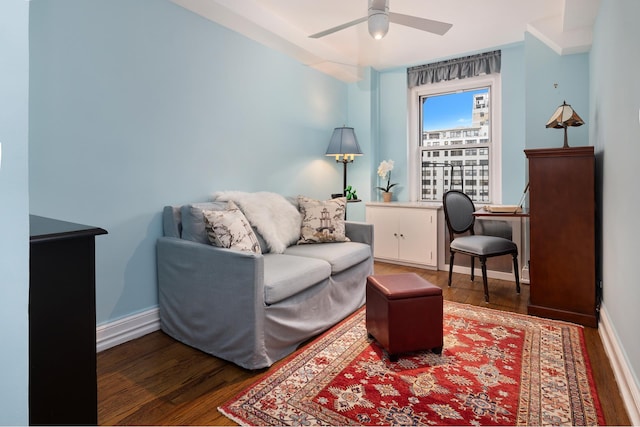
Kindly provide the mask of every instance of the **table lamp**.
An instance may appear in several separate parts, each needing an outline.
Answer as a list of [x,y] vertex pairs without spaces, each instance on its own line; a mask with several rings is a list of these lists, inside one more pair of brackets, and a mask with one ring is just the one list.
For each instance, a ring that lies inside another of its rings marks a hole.
[[551,128],[564,129],[564,143],[563,148],[568,148],[567,127],[571,126],[575,127],[583,125],[584,121],[579,116],[570,105],[563,101],[563,104],[559,106],[546,124],[546,128]]

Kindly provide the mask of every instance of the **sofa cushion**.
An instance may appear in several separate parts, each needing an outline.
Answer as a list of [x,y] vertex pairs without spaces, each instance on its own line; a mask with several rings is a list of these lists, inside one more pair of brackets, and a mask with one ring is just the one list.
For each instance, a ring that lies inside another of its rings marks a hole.
[[[227,202],[203,202],[184,205],[180,208],[181,213],[182,231],[182,239],[188,240],[205,244],[210,244],[206,229],[203,210],[224,210],[227,206]],[[260,245],[262,253],[268,251],[267,245],[263,238],[254,226],[252,228]]]
[[296,244],[341,242],[349,241],[345,234],[345,215],[346,197],[341,197],[325,201],[321,201],[302,196],[298,196],[298,202],[302,221],[300,234],[300,238]]
[[264,281],[265,303],[270,305],[284,300],[328,278],[331,273],[331,266],[325,261],[315,258],[310,258],[279,254],[264,254]]
[[205,244],[210,244],[205,225],[205,221],[203,213],[204,210],[222,210],[226,209],[227,203],[209,203],[196,203],[184,205],[181,208],[182,232],[182,238],[188,240]]
[[261,253],[260,245],[248,221],[242,212],[233,202],[229,202],[225,210],[204,210],[203,215],[205,219],[206,229],[208,237],[211,243],[218,247],[257,253]]
[[270,253],[283,253],[286,247],[296,242],[299,238],[301,217],[297,208],[285,197],[276,193],[268,192],[257,192],[253,193],[238,191],[221,191],[214,194],[214,201],[234,201],[241,209],[249,221],[260,233],[268,245]]
[[319,259],[327,261],[331,266],[331,273],[334,274],[345,270],[371,257],[371,247],[366,244],[355,242],[345,242],[341,243],[333,243],[318,245],[294,245],[286,249],[285,254]]
[[163,223],[163,236],[168,237],[180,238],[182,234],[181,214],[179,206],[165,206],[163,209],[162,219]]

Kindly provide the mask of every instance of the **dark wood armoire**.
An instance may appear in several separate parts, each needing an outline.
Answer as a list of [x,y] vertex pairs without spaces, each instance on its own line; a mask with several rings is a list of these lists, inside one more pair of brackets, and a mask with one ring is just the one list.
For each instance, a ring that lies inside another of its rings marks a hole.
[[108,233],[104,229],[34,215],[30,215],[30,280],[29,303],[29,425],[97,425],[96,321],[95,286],[95,236]]
[[598,318],[598,302],[595,272],[595,162],[593,146],[550,149],[538,149],[524,150],[529,162],[530,258],[530,299],[528,307],[528,314],[577,323],[597,328]]

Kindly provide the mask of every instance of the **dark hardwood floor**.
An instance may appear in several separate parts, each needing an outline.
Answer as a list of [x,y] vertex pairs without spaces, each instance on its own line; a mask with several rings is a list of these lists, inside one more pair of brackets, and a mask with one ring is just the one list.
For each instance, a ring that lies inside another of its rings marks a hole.
[[[248,371],[184,345],[158,331],[107,350],[98,354],[98,417],[100,425],[237,425],[216,411],[218,407],[271,370]],[[447,272],[417,269],[376,262],[375,273],[380,274],[413,271],[442,288],[446,300],[482,306],[510,312],[526,313],[529,294],[529,285],[523,285],[521,295],[516,295],[514,282],[490,279],[490,304],[484,304],[481,276],[472,283],[467,275],[455,274],[452,288],[447,288]],[[607,425],[631,425],[628,417],[597,329],[585,328],[585,341]],[[281,361],[271,368],[279,366]]]

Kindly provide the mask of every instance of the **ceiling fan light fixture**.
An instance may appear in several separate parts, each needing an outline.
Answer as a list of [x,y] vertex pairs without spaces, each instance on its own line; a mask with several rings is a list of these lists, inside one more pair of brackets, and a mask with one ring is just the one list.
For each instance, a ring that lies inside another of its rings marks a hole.
[[444,35],[452,26],[452,24],[403,14],[389,12],[389,0],[368,0],[368,15],[308,36],[311,38],[320,38],[359,24],[365,21],[368,21],[368,30],[373,39],[380,40],[388,33],[390,22],[397,24],[440,35]]
[[387,34],[389,27],[389,17],[387,13],[380,11],[370,10],[370,13],[368,17],[368,30],[370,34],[374,39],[379,40],[383,38]]

